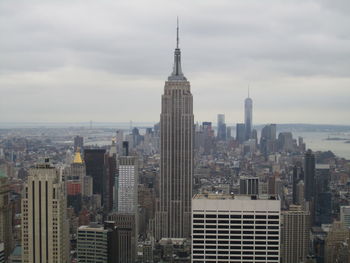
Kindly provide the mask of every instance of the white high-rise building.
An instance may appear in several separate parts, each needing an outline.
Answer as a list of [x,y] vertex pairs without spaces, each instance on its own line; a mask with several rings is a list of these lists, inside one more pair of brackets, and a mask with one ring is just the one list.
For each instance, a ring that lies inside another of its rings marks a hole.
[[66,216],[66,195],[64,183],[60,182],[58,170],[49,163],[47,158],[44,163],[37,165],[29,170],[29,174],[28,179],[23,191],[22,208],[22,263],[35,263],[39,262],[46,263],[64,263],[69,262],[69,237],[68,233],[69,227],[69,223]]
[[118,181],[118,213],[133,213],[137,212],[137,202],[138,180],[138,172],[137,157],[133,156],[119,156],[118,167],[119,172]]
[[196,194],[192,200],[192,262],[261,262],[278,263],[280,258],[280,219],[281,205],[278,196],[272,195],[259,196],[210,194]]

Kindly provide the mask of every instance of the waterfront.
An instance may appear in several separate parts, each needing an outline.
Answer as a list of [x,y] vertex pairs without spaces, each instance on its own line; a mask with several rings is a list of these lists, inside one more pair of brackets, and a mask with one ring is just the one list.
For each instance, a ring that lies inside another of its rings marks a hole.
[[350,143],[345,143],[345,140],[327,140],[327,138],[346,138],[350,141],[350,133],[340,133],[318,132],[293,132],[293,137],[297,139],[299,136],[303,137],[306,144],[307,149],[311,149],[314,151],[326,151],[330,150],[336,155],[344,158],[350,160]]

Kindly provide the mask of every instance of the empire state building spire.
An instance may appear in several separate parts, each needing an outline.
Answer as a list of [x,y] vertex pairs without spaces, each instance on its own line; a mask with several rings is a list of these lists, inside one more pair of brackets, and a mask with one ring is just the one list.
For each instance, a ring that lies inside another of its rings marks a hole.
[[174,54],[174,60],[173,71],[171,75],[168,79],[169,81],[174,80],[174,81],[181,80],[186,80],[182,72],[181,65],[181,51],[179,47],[179,22],[177,18],[177,37],[176,46]]

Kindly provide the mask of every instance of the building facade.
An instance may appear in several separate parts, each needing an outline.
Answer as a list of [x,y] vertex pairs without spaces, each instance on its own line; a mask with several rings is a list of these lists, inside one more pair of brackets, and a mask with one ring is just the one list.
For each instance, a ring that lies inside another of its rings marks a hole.
[[125,213],[137,213],[137,202],[138,180],[138,172],[137,157],[133,156],[120,156],[118,163],[118,204],[118,212]]
[[344,225],[344,226],[349,228],[350,226],[350,206],[341,206],[340,209],[340,220]]
[[259,179],[258,177],[254,177],[242,176],[240,178],[240,194],[245,195],[258,195],[259,193]]
[[218,114],[217,119],[217,138],[218,140],[225,141],[227,136],[227,130],[225,120],[225,115],[223,114]]
[[246,195],[240,196],[213,194],[197,194],[192,200],[192,262],[261,262],[278,263],[280,259],[280,217],[281,205],[278,196],[273,196],[269,195],[256,197]]
[[245,116],[244,114],[245,122],[245,140],[247,140],[251,139],[252,133],[252,129],[253,125],[252,121],[253,121],[252,117],[253,107],[253,103],[252,99],[251,99],[248,94],[248,98],[245,99],[244,107],[245,109]]
[[45,163],[37,165],[29,170],[29,176],[23,192],[22,207],[22,249],[23,253],[22,258],[22,263],[35,263],[39,262],[48,263],[64,263],[69,262],[69,238],[68,234],[69,226],[68,220],[66,215],[67,205],[65,188],[64,184],[59,180],[59,171],[52,166],[47,159]]
[[193,104],[193,99],[190,88],[190,83],[186,78],[182,72],[181,65],[181,52],[179,47],[178,34],[177,36],[177,46],[175,50],[173,71],[165,83],[164,92],[162,96],[162,106],[160,120],[160,125],[161,153],[159,201],[156,217],[156,238],[159,239],[163,237],[190,237],[191,202],[192,194],[193,166],[193,147],[194,127]]
[[113,231],[109,229],[105,229],[103,226],[97,225],[91,225],[87,226],[79,226],[77,233],[77,258],[79,263],[98,263],[113,262],[111,255],[111,250]]
[[104,203],[104,195],[106,191],[106,185],[107,187],[106,178],[106,173],[105,158],[106,150],[104,149],[85,149],[84,152],[84,158],[86,169],[86,174],[87,176],[91,176],[93,180],[93,194],[99,194],[101,197],[102,203]]
[[282,211],[282,238],[281,236],[282,262],[285,263],[289,263],[304,262],[308,254],[310,239],[310,212],[303,210],[302,206],[291,205],[288,211]]

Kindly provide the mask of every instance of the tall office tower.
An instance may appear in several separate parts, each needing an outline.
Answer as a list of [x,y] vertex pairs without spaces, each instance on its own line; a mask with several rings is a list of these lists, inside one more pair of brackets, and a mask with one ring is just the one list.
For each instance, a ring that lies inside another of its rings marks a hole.
[[85,165],[81,157],[81,155],[79,149],[76,150],[73,161],[70,166],[70,167],[67,168],[68,172],[65,179],[66,183],[67,191],[68,206],[72,206],[77,214],[81,209],[82,201],[83,200],[81,200],[83,192],[83,180],[86,175]]
[[212,194],[196,194],[192,200],[192,262],[264,262],[275,263],[279,262],[280,256],[280,201],[277,196],[266,195],[257,197],[242,195],[232,196],[234,195]]
[[310,237],[310,212],[303,210],[302,206],[295,205],[291,205],[288,211],[282,211],[282,229],[281,233],[282,263],[289,263],[304,262],[308,253]]
[[331,179],[330,170],[330,164],[315,164],[315,187],[314,185],[315,192],[315,224],[317,225],[328,224],[332,223],[332,195],[330,191],[330,183]]
[[134,263],[135,261],[137,240],[138,234],[137,214],[133,213],[121,213],[113,213],[108,216],[108,225],[113,225],[116,230],[117,228],[117,239],[116,244],[113,248],[116,250],[117,260],[114,262],[127,263]]
[[105,156],[106,150],[104,149],[85,149],[84,152],[84,157],[86,169],[86,174],[87,176],[91,176],[93,180],[93,194],[99,194],[101,197],[102,203],[104,203],[104,194],[106,190],[106,177]]
[[35,263],[39,262],[52,263],[64,263],[69,262],[69,238],[68,234],[69,226],[68,220],[66,216],[66,196],[64,183],[60,182],[59,175],[59,171],[52,166],[46,158],[45,163],[36,165],[35,167],[30,169],[28,179],[23,191],[22,208],[22,263]]
[[236,141],[240,142],[238,143],[243,143],[245,140],[245,124],[243,123],[237,123],[236,126]]
[[298,204],[304,206],[305,206],[305,188],[304,181],[302,180],[300,180],[297,185],[296,188],[296,204]]
[[293,167],[292,182],[292,202],[293,204],[297,204],[297,191],[296,191],[298,180],[299,182],[298,177],[298,167],[296,165]]
[[340,209],[340,220],[344,225],[346,227],[350,228],[350,206],[341,206]]
[[119,155],[122,151],[122,144],[124,140],[124,135],[123,130],[117,130],[116,133],[116,142],[117,152]]
[[251,139],[255,140],[256,145],[258,143],[258,139],[257,130],[255,129],[253,129],[251,135]]
[[75,138],[74,136],[74,152],[77,152],[77,150],[82,151],[84,146],[84,138],[80,136],[76,136]]
[[309,148],[306,153],[304,159],[304,171],[305,191],[305,200],[307,201],[311,201],[314,199],[315,193],[315,156]]
[[245,140],[249,140],[251,138],[253,123],[252,125],[253,118],[252,120],[253,103],[252,99],[249,96],[249,92],[248,94],[248,98],[245,99]]
[[210,122],[203,122],[202,125],[203,133],[202,142],[204,153],[205,154],[210,154],[213,152],[214,144],[214,131],[212,128],[212,123]]
[[291,152],[295,150],[294,144],[293,137],[291,132],[281,132],[280,134],[279,132],[277,144],[278,144],[278,149],[281,151],[287,152]]
[[191,201],[192,195],[193,165],[193,147],[194,127],[193,104],[193,98],[190,89],[190,83],[183,74],[181,68],[181,53],[179,45],[178,27],[177,29],[177,44],[174,55],[174,64],[173,71],[165,83],[164,92],[162,96],[162,107],[160,119],[161,155],[160,176],[160,187],[159,206],[156,220],[158,228],[156,237],[159,239],[163,237],[176,238],[190,238]]
[[225,115],[223,114],[218,114],[217,119],[217,139],[223,141],[227,140],[226,139],[226,132]]
[[329,231],[325,241],[325,263],[335,263],[339,262],[343,263],[348,262],[349,258],[348,257],[347,261],[341,260],[342,261],[336,259],[342,254],[343,247],[345,243],[346,245],[345,249],[348,255],[346,256],[350,257],[349,253],[350,251],[348,245],[349,245],[350,235],[350,229],[344,226],[341,222],[337,221],[336,221],[332,223],[332,224]]
[[260,145],[260,149],[263,154],[266,155],[277,151],[276,136],[276,124],[271,124],[264,126],[261,132]]
[[258,177],[254,177],[242,176],[240,178],[240,194],[245,195],[258,195],[259,193],[259,179]]
[[12,236],[13,236],[12,229],[12,206],[10,200],[10,188],[7,177],[4,172],[0,169],[0,243],[4,243],[4,259],[8,257],[12,251],[13,247],[13,243]]
[[226,132],[226,138],[229,139],[227,140],[232,139],[232,128],[231,127],[227,127]]
[[82,192],[83,196],[88,197],[92,197],[93,193],[93,178],[90,176],[85,176],[83,177],[82,188]]
[[73,161],[70,168],[70,178],[69,176],[68,180],[74,180],[82,182],[83,178],[86,174],[86,170],[85,165],[81,156],[80,152],[77,150],[75,153]]
[[[109,153],[105,155],[106,173],[106,185],[105,198],[106,202],[105,207],[105,211],[111,211],[113,207],[113,197],[114,191],[113,191],[115,184],[115,179],[117,172],[117,157],[115,151],[113,153],[113,147],[112,149]],[[114,151],[115,149],[115,144],[114,146]]]
[[301,205],[301,203],[298,203],[297,198],[298,200],[298,195],[297,190],[298,184],[300,180],[303,180],[303,169],[299,165],[295,165],[293,168],[292,183],[292,200],[293,204],[297,205]]
[[[128,150],[124,148],[124,155],[119,157],[118,164],[118,213],[137,213],[137,205],[138,205],[137,201],[138,181],[138,170],[137,157],[133,156],[128,156]],[[128,147],[127,144],[124,144],[125,147]]]
[[101,225],[93,224],[87,226],[79,226],[77,233],[77,256],[78,262],[85,263],[95,262],[94,263],[116,262],[116,246],[115,239],[116,233],[115,229],[107,228]]

